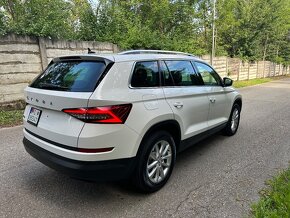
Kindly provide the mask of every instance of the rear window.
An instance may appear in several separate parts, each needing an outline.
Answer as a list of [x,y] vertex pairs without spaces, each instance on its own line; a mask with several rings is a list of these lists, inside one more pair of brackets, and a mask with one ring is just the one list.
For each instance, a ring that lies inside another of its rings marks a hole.
[[50,65],[31,85],[31,87],[35,88],[53,90],[73,92],[93,92],[100,77],[104,71],[106,67],[105,63],[101,62],[79,61],[63,61],[61,62],[57,62]]

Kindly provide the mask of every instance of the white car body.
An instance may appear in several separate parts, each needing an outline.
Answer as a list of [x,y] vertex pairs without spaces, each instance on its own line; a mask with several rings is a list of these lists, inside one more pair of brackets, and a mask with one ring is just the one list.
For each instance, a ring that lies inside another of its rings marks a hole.
[[[80,55],[82,59],[97,60],[105,59],[113,64],[94,91],[90,92],[71,92],[41,89],[28,86],[25,90],[25,97],[27,104],[24,114],[24,138],[36,146],[55,155],[69,160],[85,162],[95,162],[137,158],[141,142],[148,131],[156,125],[168,122],[174,122],[179,125],[180,132],[176,134],[180,142],[185,142],[194,137],[225,124],[228,122],[234,101],[241,103],[241,95],[231,86],[208,86],[204,85],[198,86],[166,86],[138,88],[131,87],[131,79],[135,64],[141,61],[180,60],[204,62],[195,57],[184,54],[164,53],[152,53],[141,54],[89,55]],[[65,109],[70,108],[94,107],[123,104],[132,104],[132,108],[124,124],[105,124],[87,123],[61,111]],[[31,124],[27,122],[31,107],[42,110],[37,126]],[[80,152],[75,148],[94,149],[114,148],[112,150],[103,152]],[[51,167],[56,168],[42,160],[38,159]],[[59,61],[58,57],[52,61]],[[69,56],[65,58],[74,58]]]

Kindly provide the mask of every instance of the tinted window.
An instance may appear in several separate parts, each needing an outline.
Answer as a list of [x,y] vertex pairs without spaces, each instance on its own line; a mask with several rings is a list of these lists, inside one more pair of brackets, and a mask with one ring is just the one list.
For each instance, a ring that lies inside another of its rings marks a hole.
[[95,87],[100,76],[103,72],[105,68],[105,64],[102,62],[95,62],[73,61],[62,62],[57,62],[50,65],[31,85],[31,87],[36,88],[44,89],[65,91],[78,92],[90,92],[94,91]]
[[195,64],[199,73],[201,76],[204,83],[204,85],[210,85],[215,86],[220,85],[220,81],[219,77],[213,69],[207,65],[199,62],[195,62]]
[[[195,72],[190,62],[188,61],[165,61],[166,64],[169,70],[169,72],[172,78],[173,78],[174,84],[176,86],[183,86],[200,85],[200,81],[199,77]],[[166,81],[166,76],[165,79]]]
[[131,81],[131,86],[134,87],[154,87],[159,86],[159,74],[157,61],[148,61],[144,62],[137,62],[134,69]]

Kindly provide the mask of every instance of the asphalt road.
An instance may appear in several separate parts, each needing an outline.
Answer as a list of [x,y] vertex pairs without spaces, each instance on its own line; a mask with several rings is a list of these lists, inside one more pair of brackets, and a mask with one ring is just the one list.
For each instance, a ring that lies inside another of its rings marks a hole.
[[149,195],[138,194],[128,184],[112,183],[91,183],[72,179],[54,171],[43,165],[28,155],[22,145],[22,127],[17,127],[0,130],[0,217],[162,217],[245,217],[250,213],[249,205],[259,198],[258,192],[264,187],[264,181],[270,178],[289,165],[290,151],[290,79],[285,79],[257,86],[245,88],[240,90],[243,96],[243,103],[242,116],[239,131],[235,136],[231,137],[216,135],[179,154],[174,171],[167,185],[159,192]]

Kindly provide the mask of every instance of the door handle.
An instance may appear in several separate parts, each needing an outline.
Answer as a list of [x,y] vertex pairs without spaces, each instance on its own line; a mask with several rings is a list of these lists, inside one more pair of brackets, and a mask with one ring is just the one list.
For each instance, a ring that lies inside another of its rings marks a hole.
[[215,98],[211,98],[209,99],[211,103],[215,103],[216,99]]
[[183,107],[183,103],[181,102],[176,102],[172,105],[174,105],[174,107],[178,108],[178,109]]

